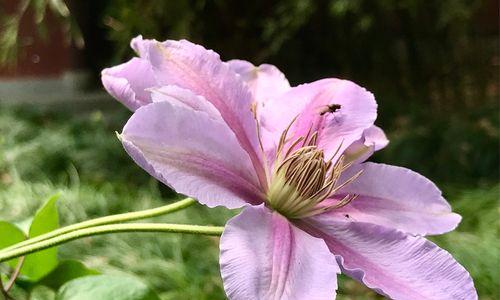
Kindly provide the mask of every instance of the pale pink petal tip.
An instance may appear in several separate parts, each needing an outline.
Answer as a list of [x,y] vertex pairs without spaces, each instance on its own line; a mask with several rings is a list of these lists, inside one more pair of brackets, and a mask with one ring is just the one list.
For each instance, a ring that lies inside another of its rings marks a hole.
[[147,89],[156,85],[150,65],[148,61],[138,58],[132,58],[129,62],[110,68],[104,69],[101,74],[101,77],[103,85],[110,95],[111,95],[131,110],[134,111],[142,106],[152,102],[150,95]]
[[274,65],[266,64],[255,66],[251,63],[247,61],[234,59],[227,62],[233,71],[240,75],[242,80],[247,84],[254,97],[254,99],[258,105],[263,105],[272,98],[277,97],[286,92],[290,89],[290,85],[284,74]]

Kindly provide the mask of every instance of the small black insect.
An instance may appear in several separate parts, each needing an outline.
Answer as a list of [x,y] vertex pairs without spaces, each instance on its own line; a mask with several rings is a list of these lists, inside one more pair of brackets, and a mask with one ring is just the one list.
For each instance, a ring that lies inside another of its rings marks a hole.
[[326,105],[322,108],[321,108],[319,112],[320,116],[322,116],[326,114],[327,113],[333,113],[340,109],[341,107],[341,105],[339,104],[328,104],[330,105]]

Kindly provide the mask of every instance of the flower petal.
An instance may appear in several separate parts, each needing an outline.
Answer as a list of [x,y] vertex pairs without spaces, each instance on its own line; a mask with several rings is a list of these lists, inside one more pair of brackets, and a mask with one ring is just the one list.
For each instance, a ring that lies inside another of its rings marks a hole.
[[348,178],[363,169],[361,176],[341,190],[339,194],[355,194],[360,195],[348,205],[340,209],[335,210],[330,213],[342,217],[348,216],[355,221],[372,223],[401,230],[411,234],[441,234],[453,230],[457,226],[461,219],[459,215],[452,212],[449,204],[442,196],[441,191],[431,181],[419,174],[406,168],[374,163],[366,163],[352,167],[345,171],[340,180]]
[[234,59],[227,62],[233,71],[239,74],[243,80],[248,86],[259,106],[264,104],[271,98],[277,97],[284,93],[290,89],[290,85],[284,74],[274,65],[266,64],[262,64],[258,66],[255,66],[251,63],[247,61]]
[[121,138],[126,150],[139,165],[152,175],[178,192],[195,198],[210,207],[221,205],[231,208],[240,207],[248,203],[255,204],[261,203],[263,197],[255,173],[248,155],[238,143],[234,134],[225,123],[213,119],[205,112],[195,111],[190,108],[173,105],[166,101],[149,104],[137,110],[125,126]]
[[224,120],[235,134],[243,149],[247,151],[251,159],[260,181],[263,186],[267,184],[257,132],[257,125],[251,110],[253,101],[251,93],[236,73],[229,68],[228,64],[222,62],[218,54],[185,40],[177,41],[168,41],[161,43],[157,43],[153,46],[149,46],[149,58],[153,67],[153,71],[158,82],[162,85],[176,85],[182,88],[190,90],[195,94],[204,97],[219,111]]
[[154,102],[159,102],[166,101],[172,104],[176,105],[180,105],[184,107],[190,108],[196,111],[201,111],[206,113],[213,119],[218,121],[223,122],[222,118],[218,110],[209,102],[202,96],[196,95],[189,90],[181,88],[172,84],[167,86],[163,86],[159,88],[151,88],[151,97]]
[[141,58],[149,60],[149,48],[159,43],[157,40],[153,39],[143,39],[142,35],[138,35],[138,36],[132,39],[130,43],[130,46]]
[[337,288],[336,275],[339,271],[334,256],[330,253],[323,240],[313,237],[291,224],[283,217],[277,213],[272,212],[262,205],[257,207],[248,207],[239,215],[230,220],[227,224],[220,243],[221,251],[220,259],[221,271],[225,290],[229,299],[333,299]]
[[110,68],[104,69],[101,74],[101,79],[106,90],[115,98],[133,111],[142,106],[151,103],[150,93],[146,89],[156,85],[156,81],[153,76],[151,66],[148,61],[140,58],[132,58],[129,62]]
[[364,139],[364,144],[367,146],[373,146],[375,151],[378,151],[386,147],[389,143],[389,141],[386,136],[384,132],[380,127],[373,125],[364,131],[363,135]]
[[477,295],[470,275],[449,253],[422,237],[408,235],[400,231],[372,224],[357,222],[346,222],[333,220],[324,216],[317,216],[306,221],[308,231],[324,239],[332,253],[336,255],[343,272],[378,292],[393,299],[477,299]]
[[[282,131],[288,126],[294,117],[298,116],[291,129],[291,140],[300,136],[305,136],[310,129],[318,132],[318,144],[328,158],[336,152],[341,153],[351,144],[361,138],[364,130],[372,126],[376,118],[377,105],[372,94],[363,88],[350,81],[337,79],[324,79],[315,82],[294,87],[288,92],[279,97],[268,102],[263,109],[261,114],[262,126],[274,134],[272,143],[277,143]],[[334,112],[324,111],[330,104],[337,104],[341,107]],[[269,140],[264,143],[269,147]]]
[[353,162],[360,163],[368,159],[374,152],[382,149],[388,145],[389,141],[386,136],[382,129],[374,125],[365,130],[361,139],[351,144],[344,152],[346,158],[346,162]]

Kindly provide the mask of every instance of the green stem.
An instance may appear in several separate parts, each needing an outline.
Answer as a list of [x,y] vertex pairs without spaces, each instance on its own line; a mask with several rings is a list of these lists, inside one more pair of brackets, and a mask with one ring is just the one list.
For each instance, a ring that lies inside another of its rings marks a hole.
[[203,235],[218,236],[222,234],[224,227],[176,224],[139,223],[134,223],[130,224],[121,224],[105,225],[81,229],[64,234],[32,244],[20,247],[7,252],[0,253],[0,262],[23,256],[75,240],[86,237],[110,233],[131,232],[158,232],[179,233],[196,234]]
[[26,256],[21,256],[23,257],[20,257],[16,266],[11,276],[11,277],[5,287],[5,292],[7,292],[8,293],[10,289],[14,286],[16,280],[20,273],[22,267],[24,263],[25,257]]
[[142,219],[154,217],[174,212],[188,207],[197,202],[191,198],[186,198],[186,199],[164,206],[157,208],[134,212],[125,213],[98,218],[82,222],[64,227],[13,245],[0,250],[0,254],[22,247],[29,245],[64,234],[78,230],[91,227],[108,224],[120,223]]

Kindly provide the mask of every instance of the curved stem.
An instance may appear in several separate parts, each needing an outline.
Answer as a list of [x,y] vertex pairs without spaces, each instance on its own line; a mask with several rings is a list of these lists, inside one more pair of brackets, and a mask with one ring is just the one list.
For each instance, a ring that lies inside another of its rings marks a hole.
[[10,289],[14,286],[16,280],[19,275],[25,259],[25,256],[21,256],[23,257],[20,257],[18,262],[15,268],[13,273],[12,273],[11,277],[5,287],[5,292],[7,292],[8,293]]
[[154,217],[174,212],[188,207],[197,202],[191,198],[186,198],[175,203],[152,209],[134,212],[125,213],[103,217],[78,223],[64,227],[10,246],[0,250],[0,254],[22,247],[29,245],[64,234],[82,229],[101,225],[119,223]]
[[158,232],[179,233],[196,234],[203,235],[218,236],[222,234],[224,227],[214,226],[187,225],[183,224],[168,224],[146,223],[134,223],[130,224],[121,224],[105,225],[82,229],[64,234],[32,244],[17,248],[7,252],[0,253],[0,262],[2,262],[36,252],[62,244],[78,239],[90,236],[99,235],[110,233],[131,232]]

